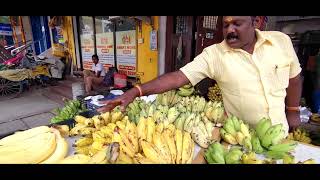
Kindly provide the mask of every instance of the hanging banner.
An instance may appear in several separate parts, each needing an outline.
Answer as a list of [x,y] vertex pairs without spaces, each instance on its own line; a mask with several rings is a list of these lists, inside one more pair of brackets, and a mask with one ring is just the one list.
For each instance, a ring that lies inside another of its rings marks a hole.
[[97,54],[99,58],[99,62],[106,68],[115,66],[114,59],[114,43],[113,32],[106,32],[102,33],[96,34],[96,42]]
[[81,43],[81,48],[83,64],[83,68],[89,70],[91,70],[93,62],[92,61],[92,56],[94,53],[94,42],[93,35],[91,34],[82,34],[84,35],[80,35]]
[[120,73],[126,74],[127,76],[134,77],[136,76],[136,31],[134,30],[130,30],[128,31],[122,31],[116,32],[116,45],[117,63],[117,67]]
[[6,24],[0,23],[0,35],[12,36],[12,31],[13,31],[10,24]]

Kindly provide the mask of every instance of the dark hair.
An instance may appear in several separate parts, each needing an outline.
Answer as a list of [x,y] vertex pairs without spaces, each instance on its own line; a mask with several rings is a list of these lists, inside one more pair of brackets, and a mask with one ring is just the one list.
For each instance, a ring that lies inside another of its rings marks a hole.
[[93,58],[95,57],[98,61],[99,59],[99,58],[97,54],[96,54],[92,55],[92,59]]

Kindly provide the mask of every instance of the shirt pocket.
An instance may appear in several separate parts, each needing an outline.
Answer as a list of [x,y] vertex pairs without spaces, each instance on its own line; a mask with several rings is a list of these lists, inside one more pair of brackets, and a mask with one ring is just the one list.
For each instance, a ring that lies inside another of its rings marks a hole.
[[275,95],[276,96],[285,96],[286,94],[286,88],[287,88],[289,84],[289,80],[290,66],[289,64],[284,64],[286,65],[280,65],[276,66],[274,71],[271,76],[271,94]]

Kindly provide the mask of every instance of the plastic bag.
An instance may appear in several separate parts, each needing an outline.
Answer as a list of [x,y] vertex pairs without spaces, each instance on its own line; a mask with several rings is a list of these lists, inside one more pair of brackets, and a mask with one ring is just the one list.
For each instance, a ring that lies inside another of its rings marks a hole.
[[304,107],[300,107],[300,116],[301,122],[306,123],[308,122],[310,117],[312,114],[312,113],[308,108]]

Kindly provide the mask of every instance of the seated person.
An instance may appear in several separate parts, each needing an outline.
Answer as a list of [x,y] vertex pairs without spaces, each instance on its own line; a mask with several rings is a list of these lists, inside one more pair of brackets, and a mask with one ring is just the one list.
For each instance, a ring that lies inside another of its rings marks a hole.
[[101,63],[99,63],[99,59],[97,55],[95,53],[92,57],[93,64],[92,67],[91,71],[87,70],[84,70],[83,72],[84,78],[85,88],[87,95],[93,94],[92,93],[92,91],[94,87],[97,87],[103,84],[104,77],[106,74],[106,73],[105,69]]

